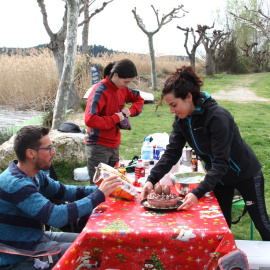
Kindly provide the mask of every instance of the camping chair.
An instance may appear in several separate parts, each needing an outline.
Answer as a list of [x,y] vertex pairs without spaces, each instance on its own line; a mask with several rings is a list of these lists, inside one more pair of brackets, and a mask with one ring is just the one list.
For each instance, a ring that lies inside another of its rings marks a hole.
[[36,251],[32,251],[20,249],[15,248],[2,243],[0,243],[0,252],[3,253],[21,256],[24,256],[34,258],[40,258],[44,261],[48,261],[49,265],[53,263],[53,259],[52,256],[54,255],[58,255],[58,259],[60,259],[61,255],[61,250],[63,249],[59,246],[56,246],[56,247],[44,250]]

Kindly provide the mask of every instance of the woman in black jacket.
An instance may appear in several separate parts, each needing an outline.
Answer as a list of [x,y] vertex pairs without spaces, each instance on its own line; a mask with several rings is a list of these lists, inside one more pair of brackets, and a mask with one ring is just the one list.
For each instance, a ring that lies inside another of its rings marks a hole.
[[174,73],[166,81],[162,93],[162,97],[170,108],[171,113],[175,113],[175,119],[173,125],[173,129],[165,152],[160,160],[152,170],[142,191],[142,199],[147,197],[153,187],[176,163],[181,157],[183,147],[188,143],[190,147],[194,149],[199,157],[204,161],[207,172],[205,178],[198,187],[185,196],[184,202],[177,210],[185,210],[195,205],[198,201],[206,192],[213,191],[219,203],[229,227],[231,226],[231,210],[234,191],[236,189],[240,192],[244,199],[249,213],[263,240],[270,240],[270,223],[265,206],[264,193],[264,179],[261,169],[261,165],[252,149],[246,143],[242,138],[231,114],[225,109],[217,104],[215,100],[211,98],[209,94],[200,91],[203,83],[192,67],[187,67],[183,66]]

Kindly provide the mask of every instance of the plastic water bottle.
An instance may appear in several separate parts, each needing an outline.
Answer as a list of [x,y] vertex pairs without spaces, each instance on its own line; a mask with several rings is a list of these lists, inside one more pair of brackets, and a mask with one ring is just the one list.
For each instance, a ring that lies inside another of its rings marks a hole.
[[153,159],[153,147],[150,143],[150,138],[146,137],[142,147],[141,150],[141,156],[142,160],[149,160]]

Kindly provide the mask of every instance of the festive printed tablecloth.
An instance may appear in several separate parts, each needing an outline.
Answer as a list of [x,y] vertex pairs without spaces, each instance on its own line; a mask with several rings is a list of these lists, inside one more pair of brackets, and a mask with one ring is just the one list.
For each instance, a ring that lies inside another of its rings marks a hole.
[[141,205],[139,195],[136,201],[128,201],[118,198],[108,197],[105,202],[97,207],[93,212],[89,219],[87,224],[76,240],[57,263],[53,270],[58,270],[121,269],[139,270],[156,269],[165,269],[169,270],[176,269],[188,269],[192,270],[197,269],[215,269],[218,258],[236,249],[234,238],[229,229],[213,193],[208,193],[191,210],[185,211],[168,210],[162,211],[154,211],[147,209]]

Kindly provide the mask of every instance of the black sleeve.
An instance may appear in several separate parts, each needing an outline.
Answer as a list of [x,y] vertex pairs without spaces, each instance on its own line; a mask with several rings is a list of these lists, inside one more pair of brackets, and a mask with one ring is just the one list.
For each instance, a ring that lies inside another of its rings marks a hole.
[[177,124],[178,123],[174,122],[172,131],[169,139],[169,143],[166,147],[166,149],[160,160],[158,162],[153,168],[148,178],[147,177],[147,181],[150,181],[153,185],[157,183],[163,176],[171,170],[172,166],[176,164],[179,160],[182,154],[182,150],[186,143],[186,141],[180,130],[178,129]]
[[53,165],[54,164],[52,164],[49,170],[50,172],[50,178],[54,179],[54,180],[58,181],[58,179],[57,174]]

